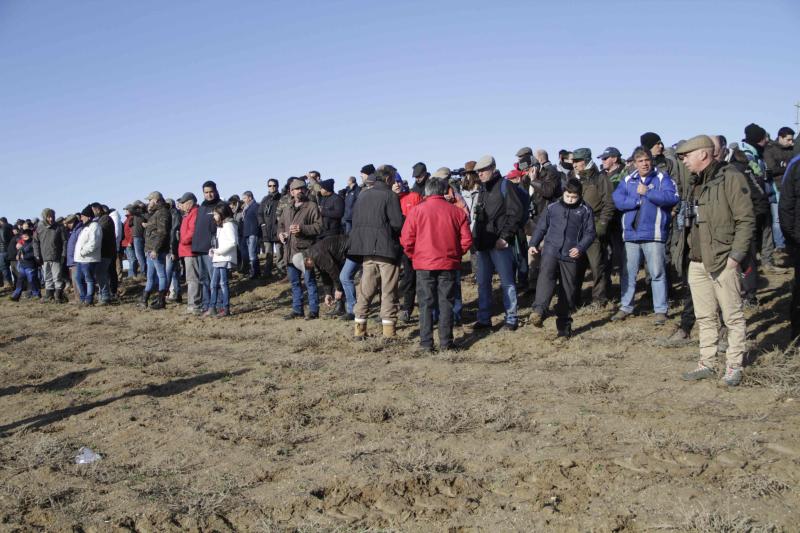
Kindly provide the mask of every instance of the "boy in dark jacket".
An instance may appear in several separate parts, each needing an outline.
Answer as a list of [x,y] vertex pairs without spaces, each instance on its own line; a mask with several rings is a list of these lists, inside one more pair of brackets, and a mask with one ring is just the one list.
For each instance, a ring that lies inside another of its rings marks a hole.
[[[541,328],[558,280],[558,301],[556,309],[558,336],[568,338],[571,334],[571,312],[574,307],[575,289],[577,281],[577,262],[595,240],[596,235],[593,211],[582,201],[582,183],[575,178],[568,180],[561,200],[550,204],[539,220],[529,243],[529,256],[541,253],[540,267],[536,290],[536,296],[531,317],[531,324]],[[538,249],[544,239],[543,245]]]
[[30,296],[38,298],[41,296],[40,291],[36,257],[32,240],[32,230],[26,229],[21,232],[21,240],[16,243],[16,257],[18,264],[19,275],[17,278],[16,287],[11,297],[11,301],[19,301],[23,288],[23,284],[27,281]]

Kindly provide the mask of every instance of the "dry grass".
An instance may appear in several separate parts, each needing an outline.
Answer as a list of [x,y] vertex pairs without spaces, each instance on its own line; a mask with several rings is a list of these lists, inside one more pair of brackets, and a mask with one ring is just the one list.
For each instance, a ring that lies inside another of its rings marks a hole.
[[776,349],[761,355],[753,366],[749,367],[745,373],[745,384],[766,387],[774,390],[782,396],[800,396],[800,355],[798,346],[792,344],[786,350]]
[[451,452],[445,449],[434,450],[428,442],[422,446],[411,446],[404,451],[389,459],[390,469],[400,473],[428,474],[433,473],[460,473],[464,471],[463,463],[453,456]]
[[568,392],[579,394],[606,394],[619,392],[622,388],[612,383],[610,378],[606,377],[598,377],[585,381],[580,381],[574,385],[567,388]]
[[780,496],[785,492],[790,490],[790,486],[784,482],[759,473],[751,473],[739,476],[729,481],[728,486],[732,494],[743,494],[755,499],[776,496]]
[[755,520],[747,516],[729,511],[722,512],[715,510],[710,511],[704,508],[694,511],[686,515],[683,523],[678,529],[682,531],[696,533],[772,533],[779,530],[773,525],[758,525]]

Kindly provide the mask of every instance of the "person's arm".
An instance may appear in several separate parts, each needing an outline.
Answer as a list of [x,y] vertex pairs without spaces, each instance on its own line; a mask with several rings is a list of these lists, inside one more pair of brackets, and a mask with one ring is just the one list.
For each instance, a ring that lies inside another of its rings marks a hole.
[[[505,199],[505,214],[498,225],[498,233],[501,238],[508,243],[513,242],[517,232],[521,225],[526,207],[522,205],[518,195],[514,189],[515,185],[509,181],[507,187]],[[501,187],[503,183],[497,183],[494,187]]]
[[391,192],[387,204],[387,216],[389,224],[395,237],[399,236],[403,225],[403,214],[400,206],[400,202],[398,196]]
[[797,203],[800,199],[797,192],[797,188],[800,183],[800,162],[797,162],[788,168],[786,173],[784,174],[781,186],[781,193],[778,205],[780,226],[783,234],[789,238],[794,245],[800,244],[800,228],[796,227]]
[[529,247],[538,248],[544,237],[549,227],[550,210],[548,207],[542,217],[540,216],[533,233],[529,241]]
[[660,189],[649,189],[645,195],[648,200],[659,207],[670,208],[678,203],[680,199],[676,189],[675,183],[669,175],[664,174],[661,183]]
[[595,221],[600,225],[607,226],[614,214],[615,210],[615,205],[612,197],[613,191],[612,192],[613,186],[607,175],[600,175],[598,181],[602,202],[599,211],[601,212],[596,215],[597,220]]
[[315,237],[321,232],[322,226],[322,220],[319,208],[314,204],[312,209],[308,209],[305,219],[303,224],[300,224],[300,235],[307,237]]
[[741,264],[750,251],[750,244],[755,232],[755,219],[752,202],[747,181],[743,174],[736,172],[725,177],[724,186],[734,225],[734,233],[729,258]]
[[460,231],[460,238],[461,254],[462,256],[467,253],[472,245],[473,241],[472,233],[470,228],[469,217],[462,210],[461,214],[459,227]]
[[627,184],[624,178],[623,178],[618,185],[612,194],[612,199],[616,209],[624,212],[633,210],[639,208],[639,195],[629,195],[628,192]]
[[407,257],[413,259],[415,244],[416,240],[417,226],[416,218],[412,212],[406,220],[402,227],[400,238],[400,243]]
[[166,209],[162,209],[163,212],[155,216],[150,216],[150,223],[155,225],[154,234],[153,232],[154,242],[152,248],[156,253],[169,245],[170,227],[171,217]]
[[592,209],[587,205],[584,205],[587,211],[587,215],[583,220],[582,237],[576,246],[582,254],[585,254],[596,238],[596,234],[594,216]]

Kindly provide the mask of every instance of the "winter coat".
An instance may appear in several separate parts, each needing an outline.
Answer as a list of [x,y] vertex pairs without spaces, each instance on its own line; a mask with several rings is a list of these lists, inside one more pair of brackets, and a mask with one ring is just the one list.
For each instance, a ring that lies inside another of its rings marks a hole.
[[69,234],[66,247],[66,257],[67,267],[71,267],[75,266],[75,251],[78,238],[84,226],[82,222],[78,219]]
[[142,207],[136,206],[134,212],[133,217],[130,222],[131,225],[133,238],[144,238],[144,229],[143,222],[145,222],[145,217],[142,211]]
[[783,176],[783,180],[779,202],[779,220],[782,233],[789,243],[796,247],[800,245],[800,155],[793,158],[789,163]]
[[66,245],[67,237],[62,226],[58,224],[47,225],[44,221],[39,221],[33,241],[33,245],[36,257],[40,261],[55,261],[59,262],[63,261],[66,256]]
[[411,259],[414,270],[460,270],[462,257],[472,245],[472,236],[465,211],[450,203],[442,196],[435,195],[428,197],[410,212],[403,226],[400,241],[407,256]]
[[257,212],[259,223],[261,227],[261,234],[264,242],[278,242],[277,231],[278,219],[277,215],[278,211],[278,205],[281,199],[281,194],[278,192],[264,196],[259,204],[259,208]]
[[157,254],[166,253],[169,251],[170,239],[171,217],[169,208],[165,203],[161,202],[154,206],[154,209],[150,212],[145,229],[145,235],[144,250],[146,254],[153,252]]
[[101,252],[103,232],[97,220],[94,219],[81,229],[75,244],[74,259],[75,263],[97,263],[101,262]]
[[689,235],[690,256],[701,259],[707,272],[716,273],[725,268],[729,257],[741,264],[748,255],[755,230],[755,218],[747,178],[730,164],[714,162],[702,172],[694,194],[697,204],[697,214]]
[[194,255],[207,255],[212,246],[212,240],[216,233],[216,223],[214,222],[213,209],[218,205],[224,203],[220,198],[209,201],[203,201],[198,207],[198,211],[196,218],[194,232],[192,238],[192,251]]
[[179,257],[178,249],[180,242],[180,230],[182,223],[182,212],[176,208],[172,207],[169,208],[170,218],[170,226],[169,253],[173,255],[175,258]]
[[777,141],[770,141],[764,151],[764,161],[767,172],[767,177],[773,180],[776,185],[780,187],[783,175],[789,162],[793,156],[794,150],[792,146],[781,146]]
[[134,215],[128,214],[123,224],[123,237],[120,244],[121,248],[126,248],[132,246],[133,240],[132,226],[133,222]]
[[242,212],[242,223],[241,234],[245,239],[251,236],[255,236],[260,237],[261,233],[259,218],[258,214],[259,214],[260,207],[257,202],[253,201],[249,205],[245,205]]
[[396,263],[399,259],[401,254],[399,238],[403,223],[403,216],[400,206],[400,200],[387,184],[378,180],[372,187],[360,193],[354,207],[351,233],[349,254],[358,258],[366,256],[377,256]]
[[119,213],[116,209],[112,209],[109,213],[109,217],[114,224],[115,238],[116,244],[118,252],[120,249],[120,243],[123,237],[122,221]]
[[221,266],[226,263],[230,263],[237,266],[238,234],[238,229],[236,223],[230,218],[225,220],[221,226],[217,227],[215,237],[216,243],[216,247],[210,249],[213,250],[212,263],[216,266]]
[[[289,234],[285,243],[286,251],[286,257],[291,261],[292,256],[298,252],[305,250],[311,246],[320,232],[322,227],[322,222],[317,205],[310,201],[304,201],[299,206],[295,206],[294,202],[286,206],[279,221],[278,232]],[[289,230],[290,226],[295,224],[299,226],[301,232],[293,236]]]
[[33,239],[23,242],[22,247],[16,250],[16,258],[21,268],[37,268],[37,259]]
[[561,176],[558,170],[548,161],[541,166],[535,180],[531,181],[530,187],[531,193],[531,203],[534,213],[534,220],[538,219],[538,216],[544,213],[549,204],[559,199],[560,193]]
[[117,241],[115,227],[113,219],[107,214],[99,216],[98,223],[102,231],[101,256],[104,259],[112,259],[116,257],[117,251]]
[[529,242],[529,246],[538,247],[542,242],[540,254],[550,256],[554,256],[563,261],[575,262],[579,259],[570,257],[569,252],[572,248],[578,248],[583,255],[594,241],[596,236],[593,211],[582,200],[574,204],[567,204],[562,200],[549,204],[545,212],[540,216],[532,236]]
[[423,195],[413,190],[409,192],[401,192],[399,195],[399,200],[402,214],[404,218],[408,216],[411,210],[416,206],[421,203],[423,199]]
[[337,194],[334,193],[327,196],[318,195],[320,212],[322,219],[322,229],[319,237],[324,237],[343,233],[342,222],[345,206],[343,198]]
[[7,260],[12,260],[14,256],[13,243],[13,233],[10,225],[6,224],[0,226],[0,254],[5,256]]
[[777,203],[777,189],[774,184],[772,176],[767,172],[767,168],[763,156],[763,151],[758,148],[743,141],[740,146],[741,150],[747,157],[750,168],[757,179],[764,182],[764,191],[767,195],[770,203]]
[[615,205],[612,197],[613,189],[610,181],[608,177],[601,174],[593,162],[592,162],[589,167],[579,173],[573,172],[570,176],[578,179],[582,182],[583,191],[582,195],[583,201],[593,210],[596,232],[598,237],[603,238],[606,233],[608,225],[615,212]]
[[[670,176],[657,169],[653,169],[642,182],[639,172],[635,171],[624,178],[619,184],[613,194],[614,205],[622,212],[623,240],[627,242],[660,242],[665,243],[669,234],[671,219],[671,208],[677,204],[679,200],[675,185]],[[645,195],[641,195],[636,191],[640,183],[644,183],[648,189]]]
[[344,214],[342,218],[343,222],[352,222],[353,208],[358,197],[361,191],[361,186],[355,185],[351,188],[347,188],[345,192],[344,203]]
[[[481,189],[476,203],[473,207],[473,218],[475,222],[473,232],[475,248],[479,251],[491,250],[495,247],[497,240],[501,238],[511,245],[517,233],[521,227],[524,214],[522,203],[513,188],[514,186],[502,177],[496,170],[492,177],[488,182],[481,184]],[[505,187],[501,184],[506,181]]]
[[185,257],[190,257],[194,255],[192,251],[192,241],[195,228],[196,220],[199,209],[197,205],[194,205],[189,212],[184,215],[181,220],[181,224],[179,233],[178,256],[182,258]]
[[340,273],[346,259],[347,255],[349,240],[348,236],[344,235],[335,235],[326,237],[316,242],[307,250],[306,255],[313,259],[314,265],[321,273],[325,294],[330,294],[332,290],[342,291],[342,287],[339,278]]

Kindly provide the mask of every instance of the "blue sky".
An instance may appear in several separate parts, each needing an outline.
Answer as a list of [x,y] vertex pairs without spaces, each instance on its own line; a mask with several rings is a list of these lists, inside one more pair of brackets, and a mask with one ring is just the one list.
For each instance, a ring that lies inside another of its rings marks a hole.
[[175,198],[187,190],[198,193],[203,180],[215,179],[224,197],[250,189],[261,198],[269,176],[284,180],[315,168],[341,185],[365,163],[393,163],[405,178],[416,161],[425,161],[430,169],[459,166],[486,153],[494,154],[502,170],[511,168],[517,148],[526,145],[550,150],[588,146],[597,154],[611,144],[629,153],[645,130],[658,131],[667,144],[700,133],[723,133],[731,140],[741,139],[746,124],[756,121],[774,135],[779,127],[794,124],[800,85],[796,53],[800,3],[791,0],[714,2],[710,1],[408,2],[122,1],[0,0],[0,171],[3,183],[0,216],[34,217],[46,206],[63,215],[96,200],[119,208],[155,189]]

